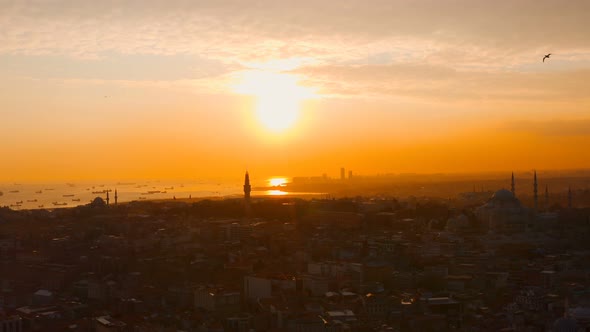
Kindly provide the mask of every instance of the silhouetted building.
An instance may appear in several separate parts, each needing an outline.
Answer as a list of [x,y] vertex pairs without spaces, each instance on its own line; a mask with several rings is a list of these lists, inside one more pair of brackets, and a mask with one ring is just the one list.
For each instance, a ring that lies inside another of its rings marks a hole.
[[244,194],[244,212],[246,217],[250,217],[251,211],[250,201],[251,193],[251,187],[250,183],[249,174],[250,173],[246,172],[245,177],[244,186],[243,184]]
[[244,190],[244,199],[248,202],[250,199],[251,191],[251,187],[250,183],[249,174],[247,171],[245,175],[245,180],[243,188]]
[[353,177],[352,172],[350,169],[348,173],[348,178],[349,180],[352,179],[352,175]]
[[115,198],[115,206],[117,206],[118,202],[118,196],[117,189],[115,189],[114,200]]
[[107,189],[106,194],[106,204],[108,207],[110,199],[109,198],[109,192]]
[[510,190],[502,189],[495,192],[486,204],[476,209],[476,215],[484,227],[487,227],[490,232],[510,233],[524,231],[530,218],[529,208],[523,207],[519,200],[513,195]]
[[512,172],[511,179],[511,191],[514,197],[516,197],[515,190],[515,183],[514,172]]
[[571,187],[568,187],[568,208],[572,209],[572,194]]
[[341,168],[340,171],[340,176],[341,180],[345,180],[345,168]]
[[106,207],[107,204],[106,203],[101,197],[96,197],[89,205],[90,207],[95,208],[102,208]]

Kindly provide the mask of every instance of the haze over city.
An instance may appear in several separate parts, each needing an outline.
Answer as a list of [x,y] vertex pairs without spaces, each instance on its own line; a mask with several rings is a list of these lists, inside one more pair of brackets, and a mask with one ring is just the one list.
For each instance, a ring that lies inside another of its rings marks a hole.
[[527,170],[581,169],[590,167],[590,156],[585,149],[590,143],[590,36],[587,32],[590,4],[586,1],[302,1],[217,1],[77,2],[55,1],[34,2],[4,1],[0,5],[0,140],[0,181],[11,182],[116,179],[240,178],[246,168],[264,179],[273,176],[307,176],[328,173],[335,178],[342,165],[358,174],[464,172]]
[[0,332],[590,332],[590,18],[590,0],[248,0],[41,0],[0,0]]

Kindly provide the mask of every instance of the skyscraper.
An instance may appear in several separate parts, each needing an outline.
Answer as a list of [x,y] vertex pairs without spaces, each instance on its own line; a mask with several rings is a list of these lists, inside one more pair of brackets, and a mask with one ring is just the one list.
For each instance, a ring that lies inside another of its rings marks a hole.
[[250,199],[251,190],[251,186],[250,183],[249,174],[247,171],[245,174],[245,179],[243,188],[244,190],[244,198],[248,203]]
[[340,171],[340,176],[341,180],[345,180],[345,168],[341,168]]

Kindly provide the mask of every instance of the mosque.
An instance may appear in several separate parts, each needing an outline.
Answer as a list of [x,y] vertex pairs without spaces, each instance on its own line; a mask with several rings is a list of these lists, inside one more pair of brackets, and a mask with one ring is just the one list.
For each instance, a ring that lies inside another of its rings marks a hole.
[[[535,170],[534,175],[533,193],[534,195],[534,207],[530,208],[523,206],[515,194],[515,186],[514,173],[512,173],[511,190],[503,189],[496,191],[490,199],[486,203],[475,210],[475,214],[479,222],[491,233],[513,233],[524,232],[536,226],[536,221],[552,219],[549,213],[538,213],[538,188],[537,175]],[[548,201],[548,192],[546,188],[545,197]]]

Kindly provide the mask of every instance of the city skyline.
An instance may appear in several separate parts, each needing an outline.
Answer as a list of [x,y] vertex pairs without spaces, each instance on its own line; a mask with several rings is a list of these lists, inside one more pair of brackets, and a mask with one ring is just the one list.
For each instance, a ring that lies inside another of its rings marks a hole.
[[376,1],[314,2],[257,1],[247,4],[226,0],[211,2],[162,2],[102,4],[87,2],[0,3],[0,131],[1,147],[0,182],[150,178],[236,178],[248,168],[259,176],[312,176],[329,171],[334,178],[342,165],[360,175],[392,173],[451,173],[522,170],[589,169],[590,157],[583,148],[590,143],[590,40],[585,32],[590,10],[589,2],[524,1],[495,3],[483,1],[431,2]]

